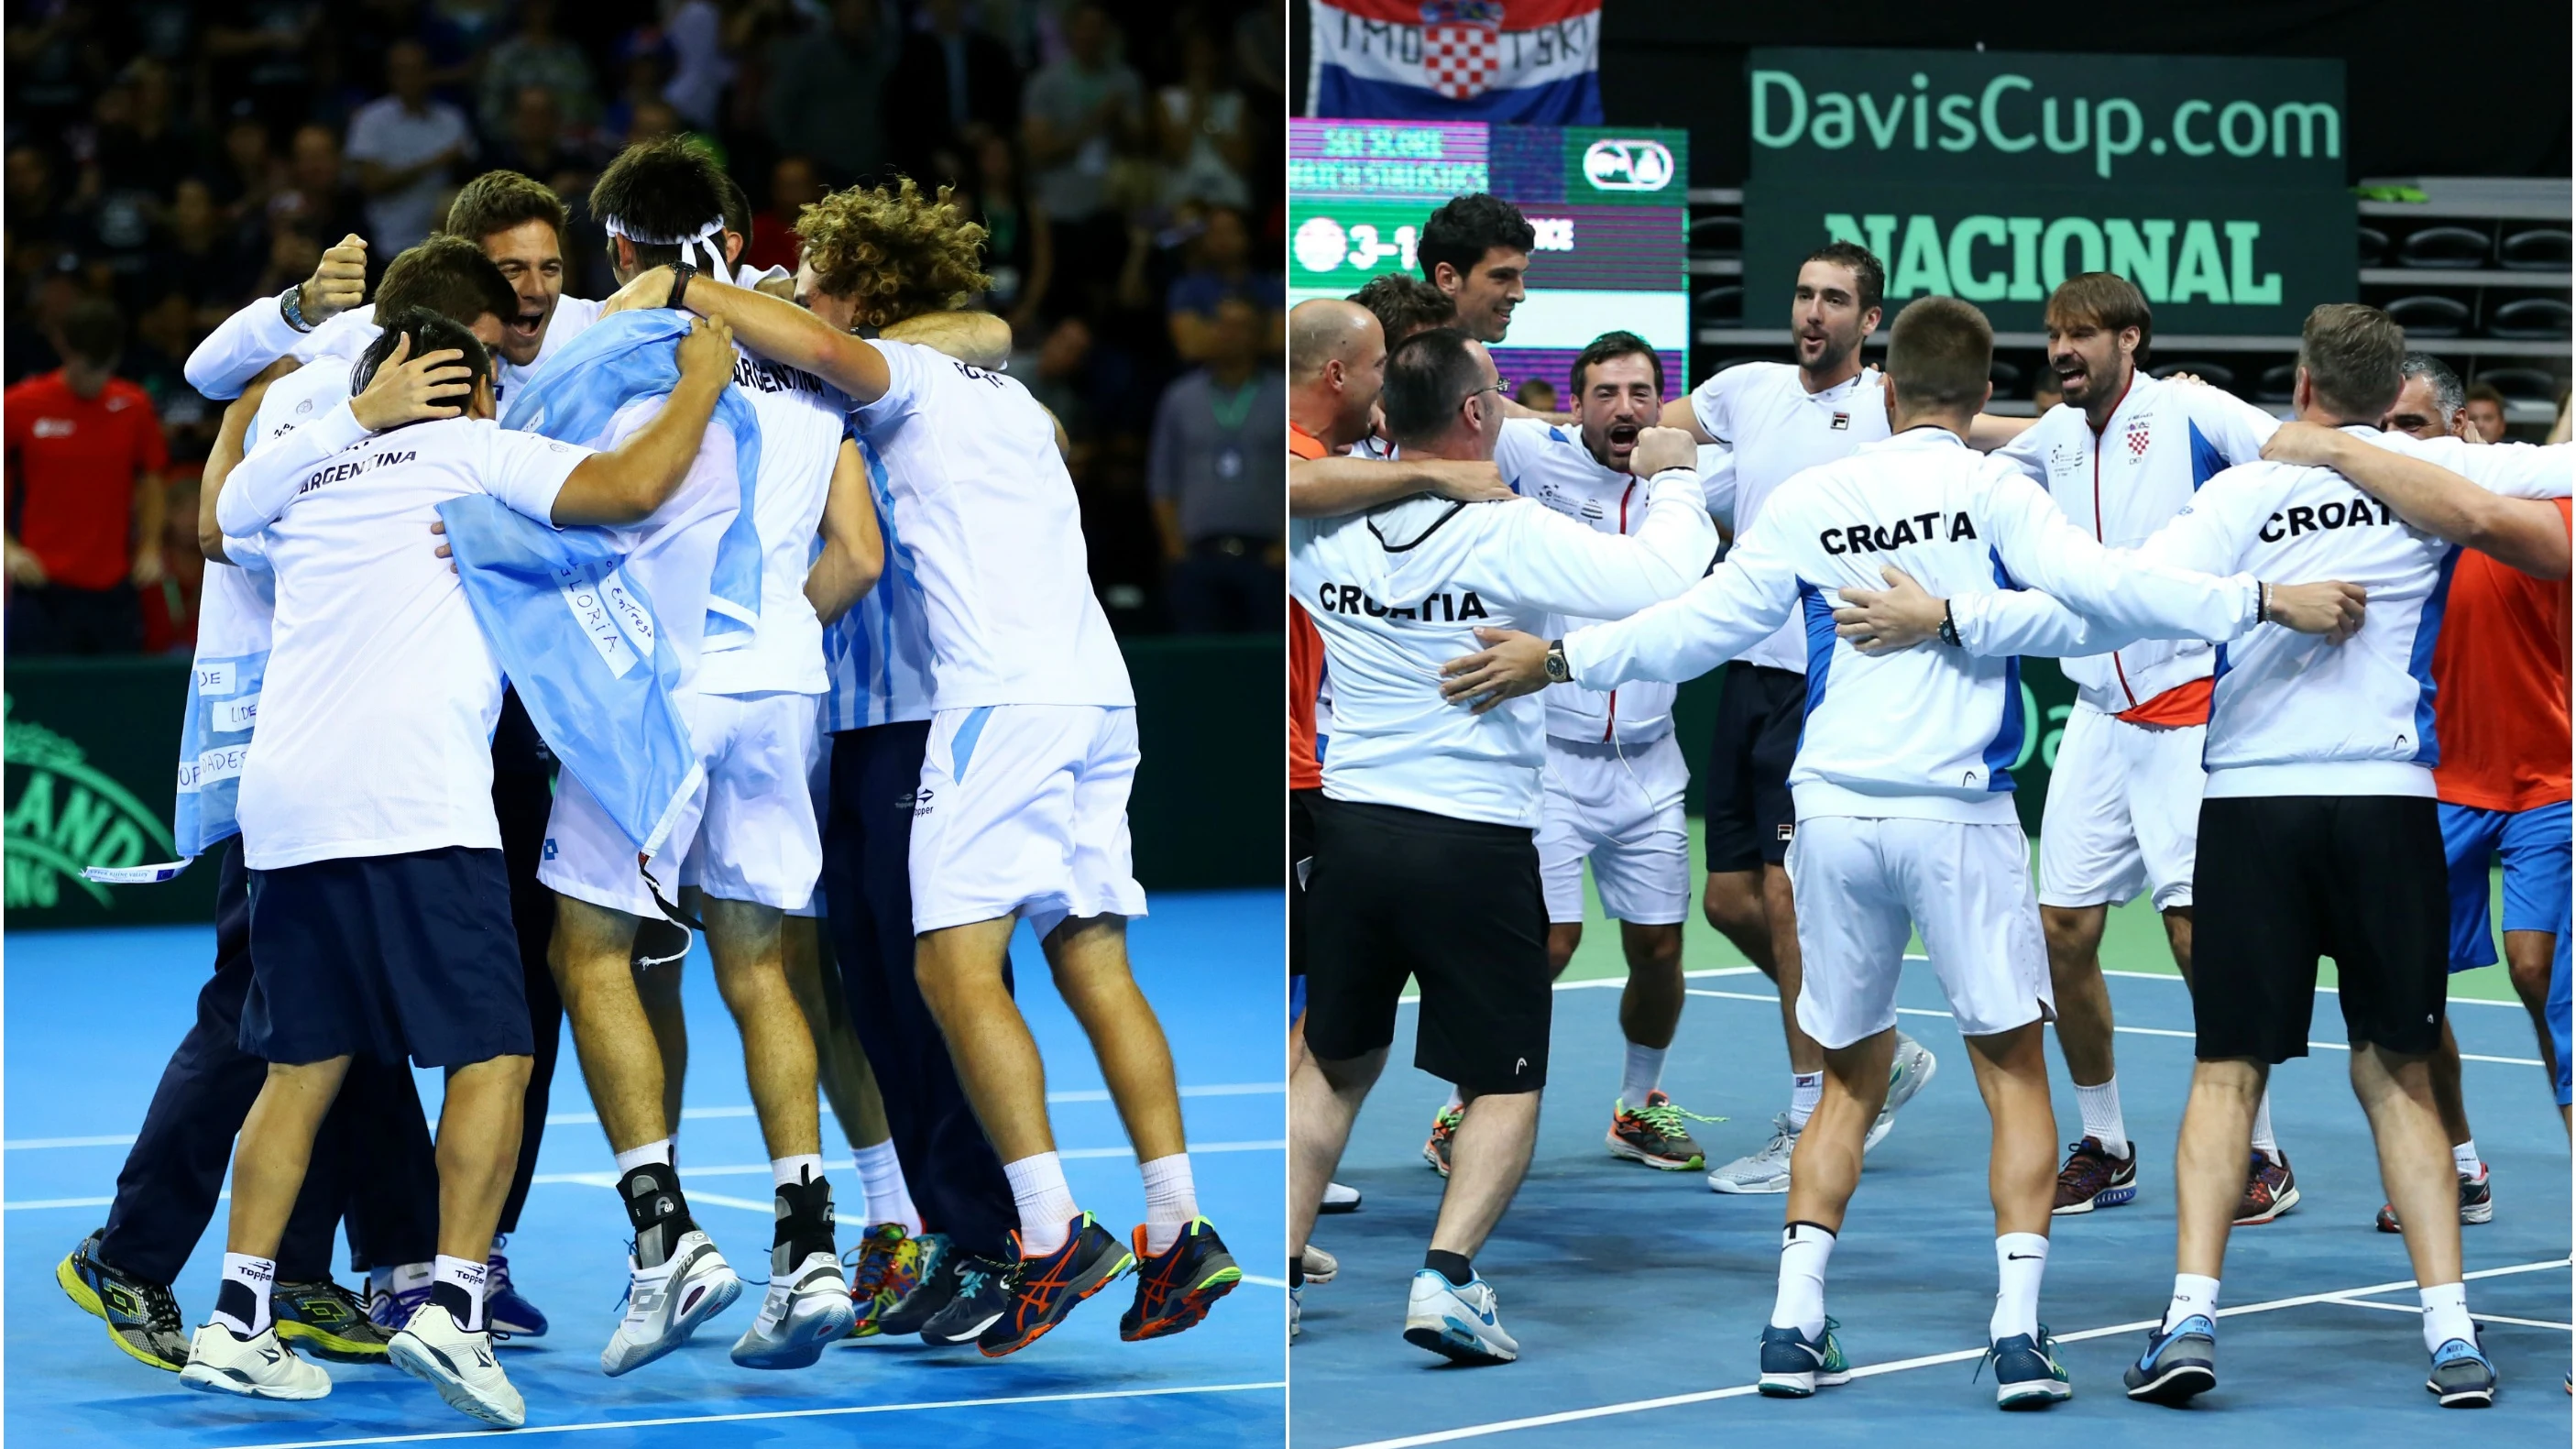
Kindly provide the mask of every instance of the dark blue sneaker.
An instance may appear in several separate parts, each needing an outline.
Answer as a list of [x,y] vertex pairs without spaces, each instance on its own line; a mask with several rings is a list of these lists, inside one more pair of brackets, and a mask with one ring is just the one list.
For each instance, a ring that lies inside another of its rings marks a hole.
[[2148,1331],[2148,1348],[2123,1376],[2129,1398],[2178,1407],[2195,1395],[2215,1388],[2214,1349],[2215,1324],[2210,1318],[2195,1313],[2168,1333],[2156,1328]]
[[431,1284],[424,1283],[416,1287],[401,1289],[371,1287],[368,1303],[370,1321],[383,1328],[389,1335],[404,1328],[416,1312],[431,1300]]
[[2433,1352],[2431,1372],[2426,1383],[2427,1390],[2437,1395],[2441,1406],[2447,1408],[2483,1408],[2492,1406],[2497,1379],[2493,1365],[2485,1356],[2480,1345],[2466,1340],[2449,1339]]
[[1759,1393],[1770,1397],[1809,1397],[1818,1387],[1843,1385],[1851,1381],[1850,1367],[1837,1338],[1838,1321],[1828,1316],[1821,1340],[1809,1340],[1793,1327],[1766,1326],[1761,1338]]
[[2014,1335],[1992,1342],[1979,1370],[1989,1361],[1997,1369],[1997,1406],[2007,1410],[2044,1408],[2072,1397],[2071,1384],[2066,1370],[2055,1358],[2056,1343],[2042,1324],[2037,1335]]
[[503,1251],[507,1236],[496,1236],[488,1258],[485,1306],[488,1327],[493,1334],[513,1338],[538,1338],[546,1335],[548,1324],[545,1315],[515,1290],[507,1256]]

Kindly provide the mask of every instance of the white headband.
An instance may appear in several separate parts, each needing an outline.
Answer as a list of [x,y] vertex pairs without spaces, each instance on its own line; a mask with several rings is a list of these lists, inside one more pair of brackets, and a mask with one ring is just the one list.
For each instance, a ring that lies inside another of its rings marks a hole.
[[619,237],[639,245],[656,246],[678,246],[686,259],[694,248],[700,249],[705,259],[702,270],[722,281],[731,281],[730,270],[723,257],[720,239],[725,229],[722,217],[709,221],[693,234],[686,236],[664,236],[642,233],[630,227],[618,216],[602,217],[603,228],[609,235]]

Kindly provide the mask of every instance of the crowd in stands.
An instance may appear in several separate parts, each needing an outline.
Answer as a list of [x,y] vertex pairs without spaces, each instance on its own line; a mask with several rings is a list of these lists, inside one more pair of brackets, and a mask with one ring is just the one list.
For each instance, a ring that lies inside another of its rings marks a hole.
[[[826,190],[905,174],[953,187],[990,230],[986,306],[1010,319],[1019,343],[1011,368],[1067,427],[1097,590],[1121,630],[1272,629],[1280,620],[1282,250],[1285,11],[1279,0],[412,0],[12,0],[7,18],[5,351],[9,608],[68,585],[90,592],[79,652],[184,651],[193,637],[195,478],[223,411],[183,380],[185,356],[223,316],[310,276],[322,250],[352,233],[366,239],[371,273],[438,227],[457,186],[498,167],[544,180],[571,206],[566,294],[600,298],[614,291],[586,194],[600,167],[627,143],[678,132],[712,147],[759,208],[749,262],[793,266],[797,209]],[[141,408],[149,427],[93,425]]]

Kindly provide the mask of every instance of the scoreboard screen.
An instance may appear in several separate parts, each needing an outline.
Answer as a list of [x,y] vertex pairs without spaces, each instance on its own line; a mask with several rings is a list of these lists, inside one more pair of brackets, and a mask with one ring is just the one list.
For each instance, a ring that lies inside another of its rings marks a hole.
[[1688,297],[1685,261],[1687,133],[1679,130],[1547,127],[1326,119],[1291,119],[1289,301],[1348,296],[1377,274],[1399,271],[1422,275],[1416,253],[1424,218],[1454,196],[1484,190],[1517,204],[1536,232],[1523,300],[1505,340],[1491,349],[1506,385],[1545,379],[1563,399],[1573,358],[1603,331],[1626,330],[1642,335],[1662,355],[1668,399],[1687,389]]

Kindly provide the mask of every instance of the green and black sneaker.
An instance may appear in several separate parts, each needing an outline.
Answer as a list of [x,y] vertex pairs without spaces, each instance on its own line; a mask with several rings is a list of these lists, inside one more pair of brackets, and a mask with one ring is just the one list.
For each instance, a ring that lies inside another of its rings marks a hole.
[[364,1301],[334,1281],[327,1279],[273,1285],[271,1312],[281,1340],[316,1358],[351,1364],[386,1364],[394,1329],[372,1322]]
[[1700,1170],[1705,1166],[1704,1151],[1691,1136],[1686,1121],[1710,1122],[1723,1120],[1684,1111],[1673,1104],[1667,1095],[1659,1090],[1650,1093],[1642,1107],[1631,1109],[1623,1100],[1614,1104],[1614,1118],[1605,1139],[1610,1154],[1666,1171]]
[[103,1229],[90,1235],[58,1265],[55,1278],[77,1307],[105,1321],[114,1344],[129,1356],[160,1370],[177,1373],[185,1367],[189,1354],[190,1337],[170,1288],[117,1272],[98,1256]]

